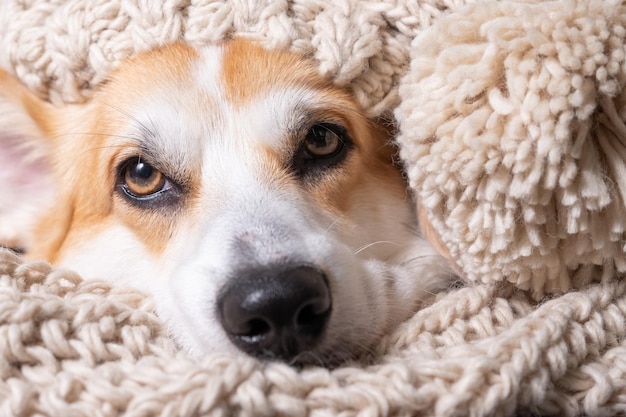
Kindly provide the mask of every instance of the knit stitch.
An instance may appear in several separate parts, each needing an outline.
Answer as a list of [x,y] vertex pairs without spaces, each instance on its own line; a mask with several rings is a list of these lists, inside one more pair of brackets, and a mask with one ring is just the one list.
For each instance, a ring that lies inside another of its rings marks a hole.
[[16,255],[0,249],[0,416],[307,416],[469,416],[526,414],[611,416],[626,413],[626,296],[624,242],[626,187],[626,58],[626,7],[621,1],[563,0],[542,3],[501,1],[465,5],[463,0],[383,1],[317,0],[280,1],[128,0],[1,0],[0,5],[0,64],[42,97],[58,104],[85,101],[111,68],[139,51],[180,39],[200,46],[236,35],[256,38],[268,46],[301,52],[315,59],[320,72],[338,85],[351,89],[370,116],[395,114],[399,128],[398,142],[411,185],[469,284],[443,294],[378,344],[371,363],[353,362],[332,370],[314,367],[298,370],[281,363],[264,363],[244,355],[215,354],[197,362],[176,349],[146,295],[102,281],[84,281],[71,271],[54,269],[42,262],[25,263]]

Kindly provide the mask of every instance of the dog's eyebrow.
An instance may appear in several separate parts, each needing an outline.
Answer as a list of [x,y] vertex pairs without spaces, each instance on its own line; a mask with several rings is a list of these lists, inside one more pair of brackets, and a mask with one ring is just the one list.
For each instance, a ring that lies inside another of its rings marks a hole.
[[151,119],[148,123],[142,123],[138,126],[140,131],[135,136],[136,144],[140,151],[140,156],[166,175],[179,183],[183,183],[189,180],[193,167],[199,164],[194,164],[196,158],[198,157],[197,152],[191,152],[185,148],[180,138],[165,137],[155,126],[150,126],[154,124]]
[[306,131],[316,124],[332,124],[341,126],[347,130],[351,130],[351,123],[344,113],[337,111],[337,109],[327,107],[309,106],[301,106],[296,113],[297,115],[290,120],[287,126],[288,133],[300,141],[306,132]]

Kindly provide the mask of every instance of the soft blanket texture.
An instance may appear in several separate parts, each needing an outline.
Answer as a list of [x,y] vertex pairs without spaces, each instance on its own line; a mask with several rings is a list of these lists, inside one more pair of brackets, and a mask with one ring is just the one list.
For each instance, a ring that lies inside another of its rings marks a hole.
[[69,271],[54,270],[44,263],[23,263],[16,255],[0,250],[0,416],[52,416],[339,415],[507,415],[524,413],[608,416],[626,412],[626,297],[624,239],[626,223],[626,62],[626,6],[619,1],[571,0],[538,3],[488,2],[465,6],[462,1],[430,0],[420,2],[319,0],[249,2],[186,0],[2,0],[0,7],[0,65],[17,75],[29,87],[55,103],[81,101],[118,60],[146,48],[179,39],[201,44],[239,33],[259,38],[269,46],[303,51],[318,60],[320,71],[341,86],[350,86],[372,116],[394,112],[400,128],[398,140],[413,189],[420,196],[434,225],[471,285],[442,295],[379,344],[379,356],[373,365],[350,364],[334,370],[316,368],[299,371],[282,364],[265,364],[243,356],[215,355],[197,363],[175,349],[145,295],[102,282],[85,282]]

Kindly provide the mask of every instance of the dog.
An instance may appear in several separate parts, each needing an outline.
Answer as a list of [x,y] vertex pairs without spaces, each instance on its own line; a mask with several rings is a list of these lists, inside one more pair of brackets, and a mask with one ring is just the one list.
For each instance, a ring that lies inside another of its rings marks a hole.
[[439,249],[419,235],[415,204],[400,168],[396,165],[388,127],[367,119],[352,95],[319,75],[311,61],[295,53],[267,50],[250,40],[237,39],[199,49],[180,42],[141,53],[118,66],[85,104],[56,107],[38,98],[3,71],[0,77],[0,245],[22,248],[28,259],[44,259],[57,266],[71,268],[85,278],[101,278],[140,289],[154,296],[157,313],[166,323],[175,342],[195,358],[217,351],[242,352],[260,358],[298,364],[331,365],[369,353],[373,345],[416,311],[431,295],[449,287],[452,274]]

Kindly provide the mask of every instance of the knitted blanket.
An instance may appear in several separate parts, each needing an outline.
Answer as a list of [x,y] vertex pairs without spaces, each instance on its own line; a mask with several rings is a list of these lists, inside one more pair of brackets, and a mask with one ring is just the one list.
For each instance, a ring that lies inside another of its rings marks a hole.
[[240,416],[515,415],[613,415],[626,413],[626,267],[625,247],[626,205],[626,5],[620,0],[563,0],[551,2],[486,2],[467,5],[455,0],[387,1],[309,0],[224,1],[192,0],[4,0],[0,1],[0,65],[21,79],[29,88],[55,103],[83,101],[119,60],[150,47],[180,39],[200,45],[236,34],[258,38],[269,47],[286,48],[309,54],[317,61],[320,72],[342,86],[350,87],[372,116],[394,113],[399,125],[398,141],[411,185],[468,285],[443,294],[379,343],[374,363],[350,363],[336,369],[310,368],[298,370],[279,363],[264,363],[245,356],[215,354],[197,362],[176,349],[153,310],[151,299],[138,292],[99,281],[85,281],[70,271],[54,269],[42,262],[25,263],[9,251],[0,251],[0,416]]

